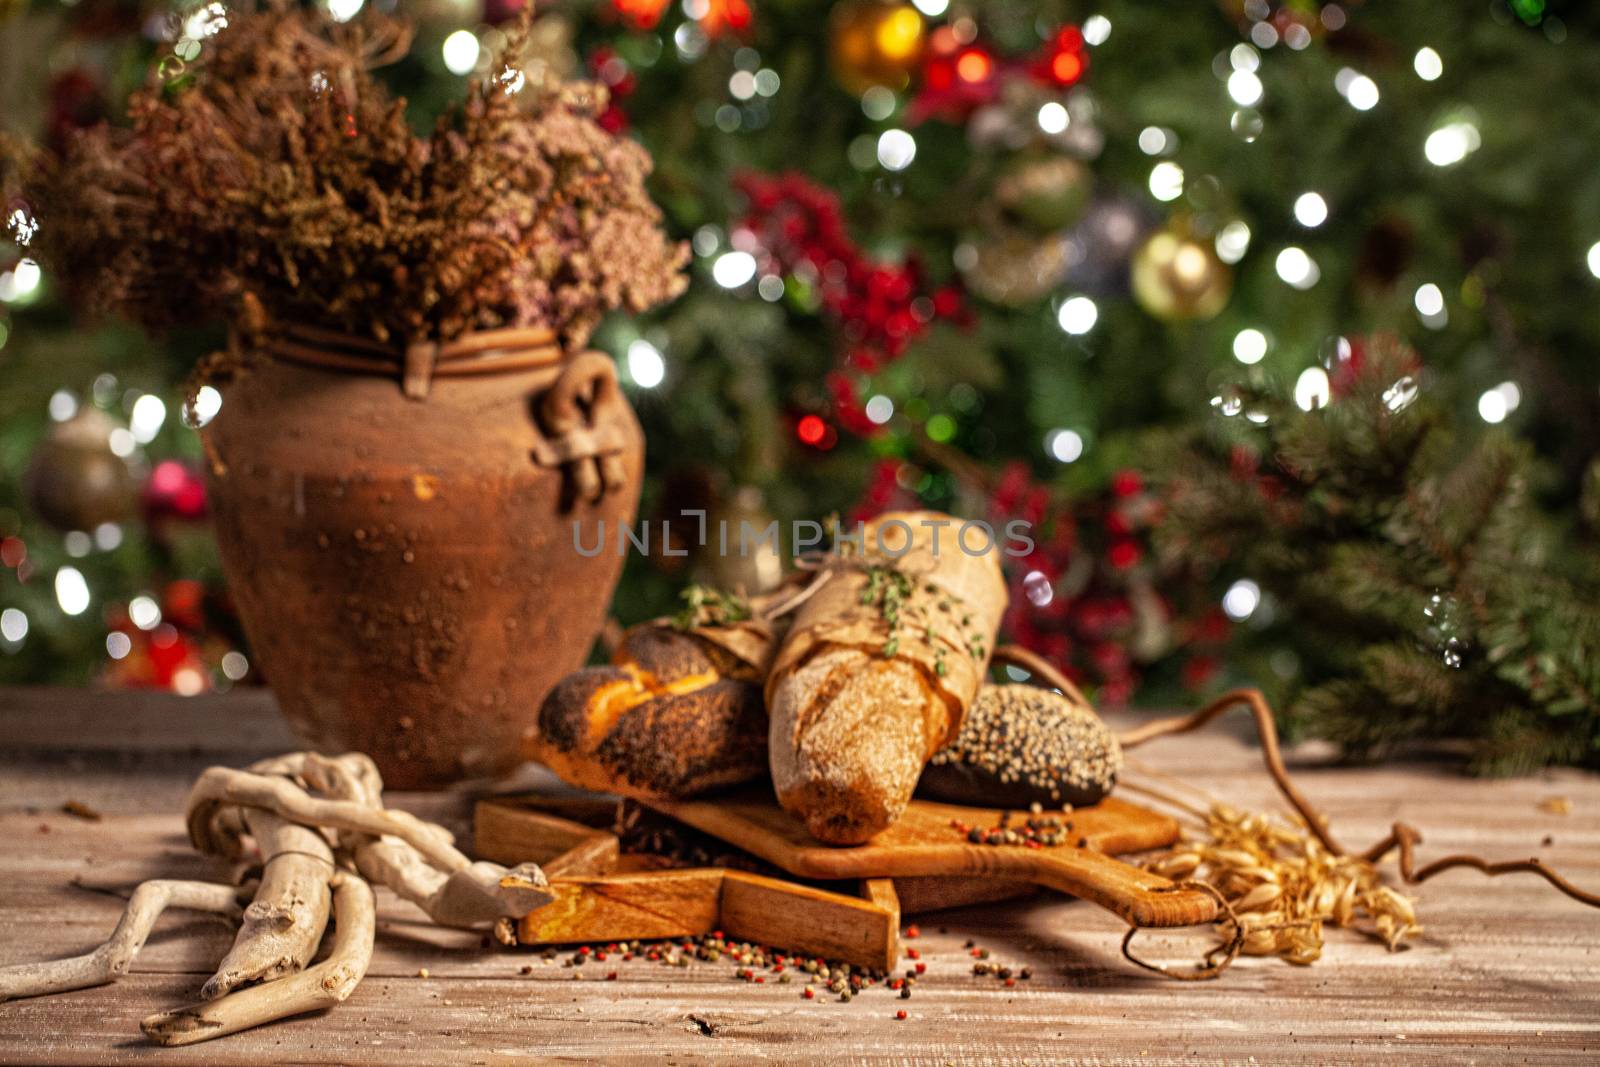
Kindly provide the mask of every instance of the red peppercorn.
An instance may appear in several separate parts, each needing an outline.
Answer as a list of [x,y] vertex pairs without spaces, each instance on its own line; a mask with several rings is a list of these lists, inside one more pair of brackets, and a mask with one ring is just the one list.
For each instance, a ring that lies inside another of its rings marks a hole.
[[908,1015],[907,1011],[903,1009],[896,1011],[895,1016],[896,1020],[903,1020],[907,1019]]
[[916,948],[909,948],[905,951],[909,959],[915,960],[920,958],[920,954]]
[[764,976],[758,975],[754,977],[753,981],[758,984],[764,984],[765,980]]
[[914,939],[920,937],[920,929],[918,925],[913,923],[906,928],[905,937]]
[[785,969],[784,965],[780,963],[773,966],[772,969],[773,973],[782,973]]
[[1016,979],[1013,977],[1004,978],[1004,986],[1008,988],[1016,987]]
[[606,961],[608,957],[606,952],[602,950],[595,954],[595,959],[598,961]]
[[618,971],[609,971],[606,976],[606,980],[613,981],[618,979]]
[[815,994],[813,989],[810,986],[803,990],[802,995],[804,999],[814,999]]
[[925,974],[927,967],[926,963],[918,962],[915,967],[916,972],[918,975]]

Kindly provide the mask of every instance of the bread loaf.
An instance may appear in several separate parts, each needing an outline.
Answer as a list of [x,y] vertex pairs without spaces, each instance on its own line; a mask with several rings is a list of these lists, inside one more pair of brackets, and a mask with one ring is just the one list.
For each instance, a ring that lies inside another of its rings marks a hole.
[[955,736],[964,712],[977,693],[1006,600],[997,544],[971,555],[957,543],[958,521],[934,511],[884,514],[866,526],[861,553],[829,562],[823,583],[800,608],[765,685],[769,713],[768,756],[779,802],[823,842],[858,844],[890,825],[904,812],[926,760]]
[[680,630],[662,620],[628,630],[618,648],[612,666],[584,668],[564,678],[544,700],[535,728],[524,738],[524,755],[544,764],[570,785],[645,799],[684,798],[718,787],[762,777],[766,772],[766,720],[761,686],[776,647],[771,625],[756,619],[739,623]]
[[1093,805],[1110,793],[1123,764],[1117,738],[1091,707],[1059,692],[1030,685],[984,685],[953,742],[932,755],[917,786],[918,797],[987,808],[1022,809],[1036,802],[1048,808]]

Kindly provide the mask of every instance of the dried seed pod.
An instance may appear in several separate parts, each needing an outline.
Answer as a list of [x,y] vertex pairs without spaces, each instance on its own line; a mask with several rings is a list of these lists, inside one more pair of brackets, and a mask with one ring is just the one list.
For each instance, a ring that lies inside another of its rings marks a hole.
[[1236,901],[1231,901],[1236,911],[1241,912],[1247,912],[1254,911],[1278,899],[1281,895],[1281,888],[1277,885],[1269,882],[1258,885]]

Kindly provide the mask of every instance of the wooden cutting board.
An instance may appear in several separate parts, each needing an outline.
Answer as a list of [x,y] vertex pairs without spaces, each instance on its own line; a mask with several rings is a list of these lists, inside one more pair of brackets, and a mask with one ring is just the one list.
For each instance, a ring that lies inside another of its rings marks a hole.
[[1092,901],[1139,927],[1175,927],[1214,921],[1219,908],[1210,894],[1173,885],[1169,880],[1122,862],[1106,854],[1158,848],[1174,842],[1180,831],[1175,820],[1113,797],[1063,816],[1071,823],[1070,844],[1042,848],[972,844],[952,823],[985,828],[999,826],[1003,812],[915,800],[895,824],[862,846],[834,847],[815,841],[796,818],[779,808],[769,789],[757,787],[701,800],[651,803],[651,807],[802,878],[821,880],[938,876],[1027,881]]

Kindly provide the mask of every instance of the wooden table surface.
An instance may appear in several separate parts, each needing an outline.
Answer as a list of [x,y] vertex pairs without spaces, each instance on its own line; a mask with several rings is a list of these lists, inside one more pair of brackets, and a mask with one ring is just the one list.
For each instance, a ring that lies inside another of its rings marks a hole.
[[[410,907],[380,892],[379,940],[368,978],[344,1006],[187,1049],[160,1049],[144,1041],[137,1024],[149,1012],[189,1002],[231,942],[232,930],[215,919],[169,912],[128,975],[113,986],[0,1004],[0,1063],[404,1064],[549,1062],[771,1062],[993,1064],[1122,1062],[1481,1063],[1600,1062],[1600,917],[1523,875],[1490,880],[1458,870],[1415,890],[1424,936],[1397,954],[1351,931],[1330,931],[1324,960],[1306,969],[1270,959],[1244,959],[1215,982],[1178,983],[1136,970],[1119,957],[1120,922],[1088,905],[1051,897],[922,916],[919,948],[928,971],[909,1002],[879,988],[846,1003],[801,1000],[798,986],[737,982],[725,962],[672,970],[640,962],[621,964],[616,982],[573,981],[579,970],[429,926]],[[72,884],[127,888],[150,877],[217,878],[223,873],[188,847],[179,812],[195,773],[214,762],[237,764],[294,746],[265,693],[197,698],[0,688],[0,964],[80,953],[104,939],[121,911],[119,900]],[[1585,887],[1600,886],[1600,777],[1567,770],[1511,781],[1471,781],[1442,764],[1319,770],[1302,756],[1296,776],[1348,843],[1365,843],[1402,817],[1425,831],[1422,858],[1460,849],[1497,857],[1541,856]],[[1274,805],[1254,748],[1223,732],[1166,740],[1138,753],[1144,769],[1178,776],[1240,806]],[[389,802],[466,831],[471,794],[391,794]],[[1012,990],[971,974],[968,938],[1034,977]],[[92,822],[61,810],[70,799],[104,814]],[[1551,796],[1571,801],[1564,816],[1540,807]],[[1174,960],[1195,944],[1171,943]]]

